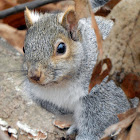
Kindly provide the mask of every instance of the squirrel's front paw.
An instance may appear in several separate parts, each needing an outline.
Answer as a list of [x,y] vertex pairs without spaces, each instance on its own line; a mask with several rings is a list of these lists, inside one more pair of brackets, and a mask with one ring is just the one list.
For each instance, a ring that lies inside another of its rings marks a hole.
[[74,125],[70,126],[71,127],[67,130],[66,134],[68,135],[72,135],[77,133],[77,129],[76,125],[72,124]]

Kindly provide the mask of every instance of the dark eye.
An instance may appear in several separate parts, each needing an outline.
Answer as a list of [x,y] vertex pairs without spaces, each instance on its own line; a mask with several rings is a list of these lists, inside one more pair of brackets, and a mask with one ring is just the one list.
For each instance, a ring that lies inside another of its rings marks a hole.
[[25,50],[23,46],[23,51],[25,54]]
[[66,51],[66,45],[64,43],[60,43],[57,48],[57,54],[64,54]]

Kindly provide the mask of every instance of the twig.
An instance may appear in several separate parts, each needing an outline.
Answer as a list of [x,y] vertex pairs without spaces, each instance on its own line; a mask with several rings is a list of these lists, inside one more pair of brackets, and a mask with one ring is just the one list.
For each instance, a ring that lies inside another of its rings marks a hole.
[[27,8],[32,9],[45,5],[46,4],[57,2],[62,1],[64,0],[34,0],[36,1],[29,2],[15,6],[11,8],[1,11],[0,12],[0,19],[2,19],[10,15],[20,12],[25,10],[25,7],[29,7]]

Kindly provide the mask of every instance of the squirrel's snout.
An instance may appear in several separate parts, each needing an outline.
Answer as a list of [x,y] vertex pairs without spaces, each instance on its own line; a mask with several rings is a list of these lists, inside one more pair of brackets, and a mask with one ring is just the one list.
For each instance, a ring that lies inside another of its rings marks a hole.
[[34,68],[30,69],[28,71],[28,77],[31,82],[40,83],[42,83],[44,78],[43,79],[43,75],[41,71],[39,70],[41,69],[37,69]]

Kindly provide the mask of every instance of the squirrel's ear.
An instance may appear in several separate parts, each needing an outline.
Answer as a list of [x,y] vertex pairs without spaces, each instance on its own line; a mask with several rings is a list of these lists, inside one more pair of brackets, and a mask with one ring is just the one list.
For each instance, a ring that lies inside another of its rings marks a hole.
[[64,28],[68,30],[72,36],[73,39],[76,40],[76,33],[77,25],[76,14],[74,8],[69,8],[63,15],[61,22],[61,24]]
[[40,14],[35,11],[30,11],[26,6],[26,10],[24,11],[25,19],[26,24],[27,28],[30,28],[33,24],[39,20],[40,16]]

